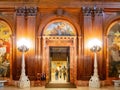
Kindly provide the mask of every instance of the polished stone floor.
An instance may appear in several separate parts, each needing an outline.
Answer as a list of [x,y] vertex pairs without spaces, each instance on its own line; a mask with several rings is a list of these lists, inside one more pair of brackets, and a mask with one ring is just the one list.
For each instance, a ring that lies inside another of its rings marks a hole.
[[3,86],[5,87],[0,87],[0,90],[120,90],[120,87],[109,86],[98,88],[82,87],[72,88],[52,88],[38,87],[32,87],[23,89],[17,88],[19,87],[9,86]]

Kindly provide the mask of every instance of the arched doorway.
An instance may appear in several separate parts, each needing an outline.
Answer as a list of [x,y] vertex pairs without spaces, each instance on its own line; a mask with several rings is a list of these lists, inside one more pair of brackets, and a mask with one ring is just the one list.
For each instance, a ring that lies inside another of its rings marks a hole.
[[[77,74],[77,70],[76,53],[76,33],[75,29],[73,25],[67,21],[63,20],[55,20],[47,24],[44,30],[42,38],[43,38],[43,46],[42,51],[43,49],[43,53],[42,72],[43,70],[46,74],[46,79],[47,83],[56,81],[60,83],[59,81],[62,80],[62,81],[64,80],[63,72],[64,72],[63,69],[65,66],[66,70],[66,78],[64,82],[69,82],[74,83],[76,82]],[[59,75],[57,80],[55,77],[55,71],[57,70],[59,71]],[[62,76],[60,79],[60,69],[62,69]]]
[[109,29],[107,34],[108,36],[108,44],[107,42],[108,46],[108,77],[113,78],[113,77],[117,77],[118,78],[120,74],[120,22],[118,21],[114,23],[113,23],[111,27]]
[[11,52],[11,36],[12,34],[10,26],[4,21],[2,20],[0,20],[0,77],[3,77],[10,78],[10,73],[11,67],[10,69],[11,57],[12,55],[11,54],[12,50]]

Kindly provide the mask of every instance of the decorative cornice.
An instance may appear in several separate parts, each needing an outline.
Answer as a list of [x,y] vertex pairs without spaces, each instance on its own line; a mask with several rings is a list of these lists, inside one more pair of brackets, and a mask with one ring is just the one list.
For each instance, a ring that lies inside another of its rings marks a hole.
[[37,7],[20,7],[16,9],[16,15],[19,16],[36,16],[37,14]]
[[45,39],[54,40],[69,40],[67,39],[71,40],[72,38],[72,40],[76,38],[76,36],[61,36],[63,37],[59,36],[41,36]]

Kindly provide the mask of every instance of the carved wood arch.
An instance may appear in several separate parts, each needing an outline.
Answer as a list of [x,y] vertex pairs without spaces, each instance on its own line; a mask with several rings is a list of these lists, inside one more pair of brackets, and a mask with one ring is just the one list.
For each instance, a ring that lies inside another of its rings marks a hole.
[[[107,52],[105,52],[107,63],[106,64],[106,68],[107,72],[106,75],[107,79],[114,79],[116,77],[109,77],[109,68],[111,59],[109,55],[110,55],[110,51],[109,50],[110,46],[108,45],[109,41],[109,35],[108,35],[112,27],[114,27],[114,25],[117,25],[115,24],[120,23],[120,17],[117,17],[111,21],[108,25],[108,28],[106,30],[105,36],[106,35],[104,40],[106,40],[103,42],[107,42],[105,44],[106,47],[103,49]],[[116,56],[115,57],[116,59]]]
[[12,34],[13,37],[15,34],[15,32],[14,29],[15,31],[13,23],[10,21],[6,19],[8,18],[2,17],[0,15],[0,20],[1,20],[7,23],[11,30]]
[[104,25],[104,31],[103,35],[104,39],[103,38],[103,43],[104,49],[103,47],[104,51],[104,58],[106,65],[105,64],[106,72],[105,70],[106,74],[106,79],[109,79],[108,74],[108,68],[109,70],[108,66],[109,67],[108,63],[109,65],[108,54],[109,56],[108,47],[108,34],[110,30],[111,27],[115,25],[119,20],[120,22],[120,16],[117,16],[108,20],[106,21],[108,21],[107,24]]
[[109,32],[112,27],[116,24],[120,22],[120,18],[119,20],[116,20],[112,22],[109,26],[107,30],[106,34],[107,36]]
[[[81,45],[80,47],[81,43],[81,32],[82,34],[80,27],[79,23],[78,25],[79,22],[75,20],[76,16],[74,19],[74,15],[72,18],[72,15],[68,14],[65,14],[65,12],[62,16],[56,15],[52,13],[53,14],[51,14],[41,17],[41,19],[37,35],[38,35],[37,39],[38,43],[37,41],[38,53],[38,60],[40,64],[41,62],[41,69],[38,71],[44,72],[43,68],[44,66],[43,62],[44,60],[44,56],[43,58],[44,54],[44,51],[46,51],[44,47],[44,43],[46,42],[47,43],[50,41],[46,39],[45,38],[47,37],[43,36],[43,32],[45,29],[47,24],[48,24],[53,21],[54,23],[54,20],[63,20],[68,22],[72,24],[75,29],[76,33],[76,36],[73,37],[76,38],[72,41],[70,42],[75,42],[73,46],[69,45],[71,44],[69,42],[67,46],[70,47],[75,47],[74,49],[75,55],[74,60],[77,64],[77,60],[79,56],[78,57],[78,53],[80,49],[81,51]],[[76,75],[71,76],[70,81],[71,82],[76,84],[77,80],[77,74],[78,76],[77,69],[78,68],[76,63],[75,65],[73,65],[75,69],[74,72],[75,72],[74,74]],[[62,42],[62,38],[61,40],[60,38],[56,36],[56,40],[55,40],[52,41],[55,42],[60,40],[60,42]],[[58,44],[55,46],[64,46],[67,44]],[[49,80],[49,73],[47,73],[47,83]],[[47,47],[48,47],[52,46],[48,44]],[[73,69],[71,72],[73,73]],[[67,41],[68,38],[65,40]],[[70,36],[65,36],[68,37],[69,37]],[[53,44],[55,43],[51,43]],[[79,42],[79,46],[78,45]],[[77,49],[79,48],[79,50]],[[63,41],[64,43],[64,40]],[[45,71],[46,73],[46,70]]]
[[47,15],[42,17],[41,20],[41,24],[39,26],[37,35],[40,36],[42,36],[44,29],[48,23],[52,22],[50,21],[59,20],[65,20],[72,24],[74,27],[76,31],[77,35],[81,35],[81,30],[80,26],[77,21],[76,22],[73,16],[72,18],[72,15],[67,14],[69,15],[65,14],[61,16],[57,15],[56,15],[52,13],[53,14],[49,14]]
[[[75,83],[76,85],[77,77],[77,46],[76,48],[77,44],[77,38],[78,32],[75,30],[77,30],[72,21],[69,20],[63,17],[52,16],[54,17],[50,17],[47,21],[46,18],[43,23],[41,24],[43,25],[40,25],[38,33],[39,35],[37,39],[38,40],[37,44],[38,42],[38,55],[39,57],[40,55],[39,60],[42,66],[40,71],[43,72],[47,73],[46,74],[46,78],[47,78],[46,82],[48,83],[50,78],[49,75],[49,52],[48,54],[49,50],[49,47],[52,46],[66,46],[70,48],[70,57],[71,55],[70,59],[71,57],[70,62],[72,63],[70,67],[71,67],[70,72],[70,81],[71,83]],[[48,25],[49,24],[50,24],[55,21],[56,21],[58,20],[62,21],[62,20],[71,24],[74,29],[75,33],[75,36],[43,36],[43,32]],[[80,30],[80,29],[78,30],[79,32]],[[77,27],[78,29],[78,26]]]
[[104,35],[107,36],[109,31],[111,27],[120,21],[120,16],[117,16],[115,17],[110,20],[109,21],[105,27],[104,30]]

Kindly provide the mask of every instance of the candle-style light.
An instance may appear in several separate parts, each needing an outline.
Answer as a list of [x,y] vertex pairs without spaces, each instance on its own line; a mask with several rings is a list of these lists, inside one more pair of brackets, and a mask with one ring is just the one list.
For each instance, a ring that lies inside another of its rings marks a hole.
[[22,58],[21,71],[20,80],[19,78],[18,87],[21,88],[25,88],[30,87],[30,81],[26,75],[25,72],[25,64],[24,53],[28,51],[29,49],[30,41],[26,39],[23,38],[21,39],[17,42],[18,49],[21,53],[22,51]]
[[100,82],[98,72],[97,58],[97,51],[98,53],[101,49],[101,42],[97,39],[93,39],[89,41],[88,44],[89,47],[92,52],[94,52],[94,70],[93,77],[92,75],[89,81],[89,87],[93,87],[98,88],[100,87]]

